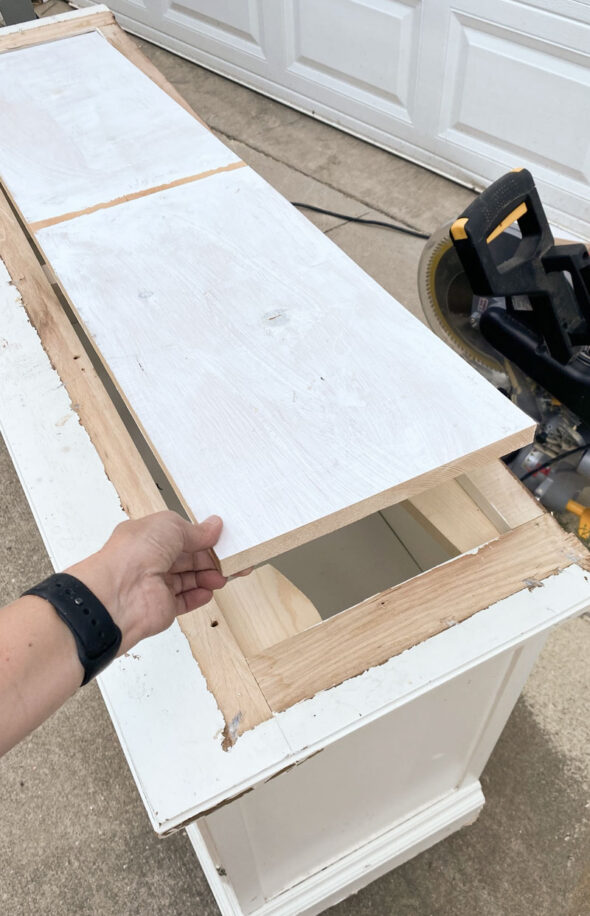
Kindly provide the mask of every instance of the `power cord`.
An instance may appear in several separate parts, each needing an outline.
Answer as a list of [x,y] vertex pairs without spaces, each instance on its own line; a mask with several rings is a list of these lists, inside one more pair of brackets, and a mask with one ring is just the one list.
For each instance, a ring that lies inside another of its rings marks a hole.
[[306,209],[317,213],[326,215],[352,222],[385,228],[397,231],[407,235],[423,239],[428,239],[429,235],[413,229],[382,221],[352,216],[321,208],[313,205],[291,201],[292,205],[301,209]]
[[522,477],[520,478],[521,482],[524,481],[535,474],[545,469],[555,463],[570,456],[579,452],[587,450],[590,446],[587,444],[562,453],[542,464],[538,467],[528,472]]

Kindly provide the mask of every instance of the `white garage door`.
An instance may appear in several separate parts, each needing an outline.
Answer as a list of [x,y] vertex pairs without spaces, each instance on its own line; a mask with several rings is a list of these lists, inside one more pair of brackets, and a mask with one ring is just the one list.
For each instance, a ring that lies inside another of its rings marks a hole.
[[123,27],[222,74],[456,179],[482,187],[511,167],[522,164],[532,170],[552,220],[573,232],[590,237],[590,4],[584,0],[455,0],[452,4],[446,0],[108,0]]

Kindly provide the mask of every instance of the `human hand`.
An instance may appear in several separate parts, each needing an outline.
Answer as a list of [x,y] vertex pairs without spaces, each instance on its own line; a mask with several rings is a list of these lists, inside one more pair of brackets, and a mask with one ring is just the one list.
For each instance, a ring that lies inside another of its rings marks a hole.
[[213,590],[223,587],[227,579],[215,568],[210,551],[218,540],[222,527],[222,520],[215,515],[195,526],[171,511],[163,511],[137,520],[126,521],[117,526],[106,544],[95,554],[65,570],[79,579],[98,597],[122,632],[121,655],[143,638],[160,632],[171,625],[175,617],[205,604],[211,600]]

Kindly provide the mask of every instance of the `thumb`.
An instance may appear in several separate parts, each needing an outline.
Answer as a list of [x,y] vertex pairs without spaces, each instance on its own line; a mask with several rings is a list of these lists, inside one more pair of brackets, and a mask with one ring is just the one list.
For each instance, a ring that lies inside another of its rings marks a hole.
[[183,538],[183,550],[188,553],[194,553],[201,550],[206,550],[212,548],[218,541],[223,525],[222,519],[216,515],[212,515],[200,523],[192,524],[183,520],[182,532]]

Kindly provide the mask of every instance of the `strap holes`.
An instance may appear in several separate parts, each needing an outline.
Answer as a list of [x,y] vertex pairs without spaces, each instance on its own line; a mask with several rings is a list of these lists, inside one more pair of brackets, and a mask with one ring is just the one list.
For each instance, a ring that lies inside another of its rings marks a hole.
[[89,614],[89,610],[88,608],[84,608],[82,609],[84,614],[87,615]]
[[91,619],[91,622],[92,626],[96,626],[96,622],[97,623],[95,619]]

